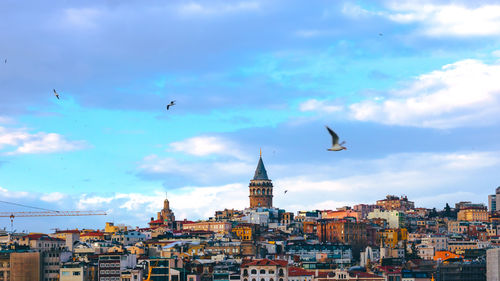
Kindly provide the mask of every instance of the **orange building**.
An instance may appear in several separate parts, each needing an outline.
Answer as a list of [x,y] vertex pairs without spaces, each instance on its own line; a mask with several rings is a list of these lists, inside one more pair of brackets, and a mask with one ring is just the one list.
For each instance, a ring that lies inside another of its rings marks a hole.
[[73,230],[55,230],[57,231],[53,234],[50,234],[49,236],[65,240],[67,236],[75,235],[79,235],[80,233],[81,232],[77,229]]
[[231,227],[232,227],[231,223],[225,222],[220,222],[200,221],[202,222],[188,223],[184,223],[183,226],[183,230],[204,231],[208,231],[227,234],[231,232]]
[[352,217],[356,219],[356,221],[360,221],[361,219],[361,213],[353,210],[341,210],[333,211],[327,210],[329,211],[323,211],[321,214],[321,218],[324,219],[343,219],[347,217]]
[[404,240],[408,240],[408,233],[406,228],[402,228],[398,229],[386,229],[382,231],[379,232],[379,236],[381,241],[383,245],[392,248],[396,248],[394,247],[398,246],[399,242]]
[[465,207],[459,210],[459,211],[457,215],[457,220],[460,221],[473,221],[488,222],[489,219],[487,209],[485,206],[473,206],[469,207]]
[[303,233],[306,234],[312,234],[317,233],[317,225],[315,221],[304,221],[303,224]]
[[318,238],[321,243],[330,242],[334,242],[355,245],[360,246],[364,246],[368,245],[369,238],[366,224],[362,223],[358,223],[347,220],[326,220],[322,219],[317,221],[317,234]]
[[254,224],[242,223],[235,226],[232,230],[232,231],[240,240],[245,241],[251,241],[253,240],[257,230],[258,225]]
[[408,200],[406,196],[401,196],[401,198],[398,197],[393,195],[388,195],[387,194],[386,199],[376,201],[376,205],[386,210],[391,210],[406,211],[411,210],[415,208],[414,203],[414,202]]
[[29,281],[35,281],[42,280],[43,273],[42,268],[42,256],[40,252],[15,252],[10,254],[10,280]]
[[462,256],[460,255],[458,255],[449,251],[436,251],[434,257],[432,258],[436,261],[439,260],[444,261],[451,258],[462,258]]
[[96,231],[98,232],[88,232],[80,235],[80,241],[85,242],[101,240],[104,240],[105,236],[103,232],[102,232]]

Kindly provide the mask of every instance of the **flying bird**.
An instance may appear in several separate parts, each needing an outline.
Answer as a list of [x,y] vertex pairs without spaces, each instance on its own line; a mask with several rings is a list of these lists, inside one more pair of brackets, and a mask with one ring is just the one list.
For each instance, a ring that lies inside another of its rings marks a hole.
[[53,89],[54,94],[58,100],[59,98],[60,100],[59,95],[56,91],[57,90]]
[[337,134],[331,129],[327,126],[326,127],[332,138],[332,147],[326,150],[331,151],[336,151],[347,150],[347,148],[343,146],[342,145],[346,142],[344,141],[339,144],[339,138]]
[[7,59],[5,59],[4,61],[5,65],[7,63]]
[[174,105],[175,105],[175,100],[173,101],[171,101],[170,104],[169,103],[166,107],[168,111],[170,107]]
[[284,193],[285,194],[289,191],[287,190],[285,190]]
[[383,33],[379,33],[379,36],[383,36]]

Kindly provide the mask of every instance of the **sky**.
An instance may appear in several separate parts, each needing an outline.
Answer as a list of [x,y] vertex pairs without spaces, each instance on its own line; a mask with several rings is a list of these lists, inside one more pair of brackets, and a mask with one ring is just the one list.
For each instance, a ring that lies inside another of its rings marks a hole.
[[[9,218],[0,218],[0,228],[21,231],[50,231],[55,228],[103,228],[106,221],[145,228],[167,196],[177,219],[208,219],[217,210],[249,207],[248,185],[257,165],[260,149],[269,176],[274,185],[274,206],[290,211],[328,209],[363,203],[373,203],[389,194],[406,195],[419,207],[438,208],[461,201],[484,203],[499,184],[500,142],[500,3],[484,1],[307,1],[280,0],[190,1],[57,1],[46,2],[5,0],[0,3],[2,40],[0,46],[0,200],[52,210],[104,210],[108,216],[15,218],[12,226]],[[325,124],[335,130],[349,149],[339,152],[326,151],[331,143]],[[0,203],[0,212],[38,210]],[[165,106],[174,99],[177,103],[167,111]],[[54,97],[53,88],[60,94],[59,100]]]

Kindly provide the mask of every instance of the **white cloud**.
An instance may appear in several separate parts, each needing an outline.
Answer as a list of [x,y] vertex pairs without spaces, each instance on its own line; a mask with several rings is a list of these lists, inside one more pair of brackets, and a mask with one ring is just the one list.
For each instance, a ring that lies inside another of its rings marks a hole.
[[[459,201],[485,202],[487,197],[497,185],[494,171],[500,167],[500,151],[480,152],[430,153],[413,153],[397,154],[377,159],[360,159],[335,161],[335,165],[289,164],[282,167],[268,167],[268,171],[277,174],[281,170],[288,171],[285,176],[274,179],[274,206],[294,212],[300,210],[329,209],[361,203],[372,203],[388,194],[400,195],[405,194],[420,207],[443,207],[446,202],[452,204]],[[0,198],[22,198],[26,204],[48,208],[47,199],[51,197],[59,197],[48,203],[57,204],[59,210],[106,210],[108,217],[79,218],[75,226],[92,225],[103,228],[105,220],[136,226],[146,226],[151,216],[156,217],[156,212],[161,210],[165,196],[163,190],[157,190],[148,194],[136,192],[127,193],[123,192],[84,194],[66,194],[62,192],[43,193],[13,192],[0,187]],[[229,184],[201,186],[187,186],[168,192],[168,199],[177,219],[206,219],[214,215],[214,211],[226,208],[242,209],[249,206],[247,182],[234,182]],[[290,175],[289,171],[300,171],[300,175]],[[62,220],[62,225],[54,225],[64,229],[66,222]],[[30,230],[35,230],[31,225],[27,224]]]
[[[255,163],[251,164],[246,162],[239,161],[203,162],[181,162],[174,158],[163,158],[156,155],[149,155],[143,159],[139,166],[141,173],[148,175],[175,175],[188,177],[201,182],[210,182],[217,179],[228,178],[237,175],[248,175],[255,167]],[[196,174],[196,178],[191,177]]]
[[500,64],[486,64],[477,60],[468,59],[444,66],[439,70],[419,76],[405,89],[392,92],[390,96],[381,101],[369,100],[350,105],[350,116],[355,119],[363,121],[370,121],[393,125],[402,125],[437,128],[449,128],[469,126],[482,126],[497,123],[500,119],[500,85],[497,78],[500,74]]
[[113,197],[109,197],[95,196],[87,197],[87,195],[83,194],[79,200],[77,206],[77,208],[81,210],[85,210],[90,208],[94,208],[97,206],[102,206],[102,204],[109,204],[113,199]]
[[11,191],[4,188],[0,186],[0,191],[2,199],[3,198],[24,198],[29,196],[30,194],[30,193],[22,191]]
[[496,50],[491,53],[492,55],[492,56],[496,57],[500,57],[500,50]]
[[220,137],[212,136],[199,136],[183,140],[184,141],[170,143],[170,147],[175,151],[197,156],[206,156],[214,154],[219,155],[225,155],[233,157],[240,159],[248,159],[248,156],[243,153],[236,145],[230,141]]
[[352,3],[344,3],[343,7],[342,8],[342,13],[345,15],[355,18],[373,15],[377,14],[379,13],[374,12],[364,9],[360,6]]
[[51,192],[53,193],[46,194],[40,197],[41,200],[47,202],[56,202],[61,200],[67,197],[68,196],[64,194],[59,192]]
[[5,146],[13,146],[17,145],[21,142],[26,140],[29,139],[30,136],[31,135],[24,130],[20,129],[9,129],[2,127],[0,127],[0,149],[1,149]]
[[12,153],[17,154],[47,153],[68,151],[79,150],[85,148],[86,146],[85,142],[81,141],[68,141],[64,139],[61,135],[53,133],[46,134],[44,133],[37,133],[32,140],[26,141],[15,151]]
[[67,26],[87,29],[96,27],[97,20],[101,17],[103,17],[103,12],[100,10],[92,8],[69,8],[64,11],[63,21],[63,25]]
[[328,36],[333,36],[339,33],[339,32],[333,29],[300,29],[295,32],[295,36],[303,38],[312,38]]
[[87,147],[86,141],[69,141],[59,134],[41,132],[33,134],[29,133],[26,129],[16,129],[0,127],[0,150],[7,146],[18,146],[15,151],[8,152],[8,154],[24,154],[45,153],[49,153],[69,151],[78,150]]
[[459,4],[436,4],[428,2],[422,2],[408,1],[404,2],[398,1],[394,1],[389,6],[391,12],[386,15],[390,20],[401,23],[420,23],[423,29],[422,31],[425,35],[432,36],[491,36],[500,34],[500,5],[496,4],[490,4],[474,7],[470,7]]
[[304,102],[299,105],[299,110],[302,111],[315,111],[319,112],[330,113],[342,111],[343,107],[329,102],[324,100],[311,99]]
[[183,15],[200,15],[204,16],[211,15],[216,15],[234,13],[249,11],[254,11],[260,9],[260,3],[252,1],[241,1],[239,2],[227,2],[214,3],[196,2],[192,2],[180,5],[178,8],[179,13]]
[[311,38],[320,36],[324,33],[322,30],[312,29],[301,29],[295,32],[295,34],[296,36],[306,38]]
[[10,118],[5,116],[0,116],[0,124],[8,124],[13,122],[14,121]]
[[[275,201],[277,206],[285,206],[292,211],[314,209],[334,209],[341,206],[363,203],[372,203],[388,194],[400,195],[405,194],[415,201],[417,206],[431,207],[465,200],[471,200],[475,202],[483,202],[487,200],[484,190],[489,187],[481,186],[477,179],[476,173],[490,169],[497,169],[500,165],[500,151],[480,152],[475,153],[465,152],[435,154],[431,153],[416,153],[396,154],[383,158],[371,160],[362,159],[339,162],[333,167],[316,170],[312,167],[299,169],[304,172],[298,176],[278,178],[275,182]],[[471,183],[475,184],[473,197],[469,195]],[[290,166],[288,170],[298,170]],[[459,195],[468,194],[468,196],[459,197]],[[284,195],[284,189],[289,191]]]
[[[246,205],[248,200],[247,195],[247,187],[242,184],[228,184],[220,186],[186,187],[168,193],[168,199],[177,219],[194,219],[207,218],[214,215],[215,211],[226,208],[236,208],[243,209]],[[137,193],[118,193],[107,196],[100,196],[96,195],[90,196],[84,194],[80,200],[76,203],[79,210],[98,209],[106,209],[109,215],[123,213],[143,221],[143,224],[146,224],[150,216],[156,216],[156,212],[160,211],[163,207],[164,193],[159,190],[150,195],[146,195]],[[133,224],[138,222],[130,220],[124,223]]]

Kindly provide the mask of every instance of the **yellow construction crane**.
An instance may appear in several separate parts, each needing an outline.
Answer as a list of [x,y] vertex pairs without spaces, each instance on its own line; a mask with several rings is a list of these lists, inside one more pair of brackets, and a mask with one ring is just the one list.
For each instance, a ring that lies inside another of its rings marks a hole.
[[151,279],[151,274],[153,269],[157,267],[158,263],[158,261],[156,261],[154,266],[150,265],[152,264],[150,263],[148,272],[148,276],[147,279],[143,279],[143,281],[150,281]]
[[103,211],[42,211],[38,212],[0,212],[0,217],[9,217],[12,219],[15,217],[32,217],[55,216],[81,216],[104,215],[108,215]]

